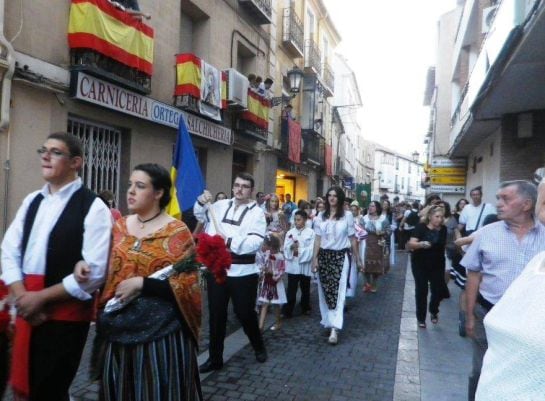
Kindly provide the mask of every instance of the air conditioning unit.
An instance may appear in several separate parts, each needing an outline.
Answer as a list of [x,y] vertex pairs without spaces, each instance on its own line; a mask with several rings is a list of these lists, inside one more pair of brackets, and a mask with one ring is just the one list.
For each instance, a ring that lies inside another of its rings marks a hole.
[[487,33],[490,31],[498,6],[499,5],[495,5],[495,6],[488,7],[483,9],[482,18],[482,34]]
[[229,108],[247,109],[247,96],[248,92],[249,82],[247,77],[236,70],[231,68],[224,71],[227,73],[227,100]]

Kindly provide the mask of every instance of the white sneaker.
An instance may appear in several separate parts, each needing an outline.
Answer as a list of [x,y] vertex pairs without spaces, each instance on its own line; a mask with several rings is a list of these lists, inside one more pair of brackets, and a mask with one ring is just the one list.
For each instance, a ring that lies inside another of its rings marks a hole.
[[332,328],[331,331],[331,333],[328,340],[329,344],[334,345],[335,345],[338,343],[338,339],[337,330],[334,328]]

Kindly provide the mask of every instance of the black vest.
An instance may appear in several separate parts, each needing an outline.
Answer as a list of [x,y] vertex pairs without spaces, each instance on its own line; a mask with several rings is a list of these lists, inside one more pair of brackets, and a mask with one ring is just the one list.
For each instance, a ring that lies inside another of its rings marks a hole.
[[[96,197],[96,194],[87,188],[81,187],[72,195],[58,219],[49,236],[48,241],[46,260],[45,279],[45,288],[60,283],[67,276],[73,273],[74,267],[77,262],[83,259],[82,254],[82,250],[85,218],[88,213],[90,208]],[[29,206],[24,223],[22,242],[22,253],[21,260],[23,260],[30,235],[38,209],[44,197],[41,193],[34,198]]]

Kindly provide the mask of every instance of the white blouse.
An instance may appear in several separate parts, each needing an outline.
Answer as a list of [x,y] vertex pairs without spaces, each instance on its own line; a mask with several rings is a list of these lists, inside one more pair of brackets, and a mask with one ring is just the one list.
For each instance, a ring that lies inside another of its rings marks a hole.
[[340,250],[350,248],[350,242],[349,237],[354,236],[355,234],[353,213],[345,211],[344,216],[338,220],[327,219],[323,221],[323,211],[316,218],[314,222],[314,230],[316,235],[320,237],[320,247],[324,249],[335,250]]

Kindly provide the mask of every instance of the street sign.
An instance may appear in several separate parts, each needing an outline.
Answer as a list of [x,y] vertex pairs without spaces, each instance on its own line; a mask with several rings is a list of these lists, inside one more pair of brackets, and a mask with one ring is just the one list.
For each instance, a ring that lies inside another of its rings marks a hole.
[[443,176],[448,175],[455,176],[466,175],[466,171],[465,167],[434,167],[430,168],[430,175],[435,176]]
[[432,185],[429,187],[429,191],[435,193],[455,193],[464,194],[465,192],[465,186],[443,185]]
[[465,176],[431,176],[430,179],[432,185],[436,184],[443,185],[464,185],[466,180],[465,181]]
[[464,159],[457,159],[437,158],[433,158],[431,162],[431,167],[465,167],[466,165],[466,160]]

